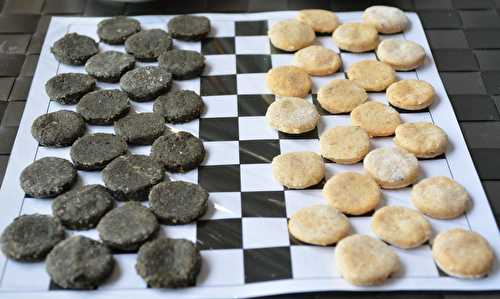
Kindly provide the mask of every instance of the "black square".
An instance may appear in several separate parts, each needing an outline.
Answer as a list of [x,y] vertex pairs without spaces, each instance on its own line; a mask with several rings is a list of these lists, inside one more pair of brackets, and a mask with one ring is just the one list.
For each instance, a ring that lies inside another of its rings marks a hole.
[[271,55],[237,55],[236,58],[237,74],[247,73],[266,73],[272,68]]
[[279,139],[317,139],[318,137],[318,131],[316,127],[315,129],[311,130],[311,131],[299,134],[290,134],[279,131],[278,133],[279,137]]
[[231,54],[235,54],[235,42],[234,37],[220,37],[218,38],[207,38],[202,40],[201,45],[201,51],[203,55],[210,55]]
[[439,71],[474,71],[479,69],[476,58],[471,50],[465,49],[434,49],[433,54],[437,67]]
[[213,249],[237,249],[242,248],[242,229],[241,218],[236,219],[229,219],[207,220],[201,220],[197,221],[197,246],[200,250]]
[[290,247],[275,247],[272,248],[248,249],[244,250],[244,259],[245,281],[247,283],[268,281],[284,279],[292,279],[292,269],[291,262]]
[[202,76],[200,79],[200,95],[203,96],[226,95],[230,95],[237,94],[237,86],[236,75],[221,75],[217,76]]
[[268,106],[275,101],[275,96],[271,94],[266,94],[262,95],[237,95],[238,105],[238,116],[265,116]]
[[242,217],[275,217],[286,218],[286,207],[284,193],[283,191],[266,191],[264,192],[245,192],[241,193]]
[[485,72],[482,72],[481,75],[485,86],[488,93],[494,95],[500,95],[500,71],[489,71]]
[[234,117],[230,117],[226,118],[199,118],[199,136],[202,140],[207,141],[233,141],[239,139],[238,118]]
[[267,21],[239,21],[235,22],[235,34],[238,36],[250,36],[263,35],[267,35],[268,28],[268,24]]
[[279,140],[246,140],[244,141],[239,141],[239,152],[240,164],[270,163],[274,157],[280,154],[280,147]]
[[198,183],[209,192],[239,192],[241,188],[240,181],[240,169],[239,165],[217,165],[213,166],[198,166]]

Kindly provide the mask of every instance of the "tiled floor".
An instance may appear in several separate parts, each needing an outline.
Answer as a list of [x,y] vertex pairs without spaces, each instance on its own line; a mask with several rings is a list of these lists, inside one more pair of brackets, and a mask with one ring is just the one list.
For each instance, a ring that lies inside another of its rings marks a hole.
[[[52,15],[74,15],[101,16],[125,14],[166,14],[196,12],[249,12],[286,9],[297,9],[317,7],[331,9],[335,11],[362,10],[372,4],[384,4],[396,6],[406,10],[417,11],[421,18],[442,78],[452,102],[492,207],[499,223],[500,219],[500,33],[500,0],[382,0],[378,1],[328,0],[235,0],[228,1],[212,0],[180,0],[159,1],[142,4],[126,4],[108,1],[86,0],[0,0],[0,183],[4,174],[12,146],[22,114],[44,36]],[[470,298],[470,294],[403,293],[375,294],[321,293],[280,296],[276,298],[430,298]],[[471,297],[478,298],[500,298],[498,293],[480,293]]]

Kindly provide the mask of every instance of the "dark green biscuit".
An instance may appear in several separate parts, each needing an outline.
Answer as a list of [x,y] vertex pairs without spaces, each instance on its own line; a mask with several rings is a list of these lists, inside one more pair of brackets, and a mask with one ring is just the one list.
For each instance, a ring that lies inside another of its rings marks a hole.
[[31,130],[32,136],[38,141],[40,145],[50,147],[61,147],[70,146],[78,138],[84,135],[86,128],[84,120],[78,113],[67,110],[61,110],[54,112],[44,114],[36,118],[32,125]]
[[163,116],[167,122],[174,123],[179,123],[188,122],[199,117],[203,110],[204,104],[201,97],[193,91],[189,90],[182,90],[178,91],[172,91],[164,95],[160,96],[156,99],[153,107],[153,111]]
[[163,30],[159,29],[152,29],[148,30],[144,30],[134,34],[128,38],[125,42],[125,48],[126,52],[133,55],[137,60],[145,62],[151,62],[156,61],[159,56],[163,53],[171,49],[173,44],[171,38],[169,34]]
[[87,36],[74,33],[68,33],[54,43],[50,50],[54,55],[57,60],[62,63],[72,65],[82,65],[92,56],[98,53],[98,43],[91,38]]
[[128,202],[123,205],[110,211],[102,218],[97,227],[97,230],[102,241],[109,247],[120,250],[133,251],[137,250],[140,246],[154,235],[160,227],[154,214],[147,208],[137,202]]
[[163,182],[153,187],[149,195],[149,200],[150,206],[154,214],[156,215],[160,222],[168,224],[185,224],[193,221],[205,214],[208,206],[208,199],[209,195],[207,191],[199,185],[182,181],[173,181],[171,182]]
[[102,177],[105,185],[112,193],[117,200],[128,201],[128,200],[137,201],[142,201],[147,200],[150,189],[164,179],[165,173],[163,166],[149,157],[144,155],[125,155],[117,158],[107,165],[102,172]]
[[172,37],[176,39],[182,40],[193,41],[198,41],[202,39],[207,36],[210,31],[210,20],[206,17],[202,16],[183,15],[172,18],[168,23],[168,30]]
[[116,17],[110,18],[100,21],[97,26],[98,26],[97,33],[101,41],[113,45],[123,44],[128,37],[141,30],[140,22],[135,19],[122,16],[118,16]]
[[111,274],[115,265],[115,261],[110,251],[106,246],[99,242],[84,236],[76,235],[61,242],[47,255],[46,268],[52,280],[60,287],[70,289],[94,289],[105,281]]
[[151,151],[151,157],[154,159],[163,163],[168,171],[175,172],[186,172],[199,166],[205,157],[205,150],[202,141],[198,138],[187,132],[179,132],[166,135],[160,137],[153,143]]
[[22,172],[20,178],[21,187],[28,196],[40,198],[54,197],[70,189],[72,185],[76,182],[77,176],[77,171],[70,162],[64,159],[55,157],[45,157],[35,161],[26,167]]
[[63,226],[54,218],[48,215],[35,214],[31,215],[23,215],[16,218],[5,229],[0,239],[2,252],[8,257],[15,260],[29,262],[43,260],[54,246],[65,238],[65,232]]
[[148,66],[144,67],[140,67],[127,72],[120,79],[120,88],[125,91],[132,100],[141,102],[153,100],[160,95],[166,92],[171,88],[172,82],[172,74],[161,68],[152,66]]
[[189,79],[197,77],[202,73],[205,66],[205,60],[204,56],[199,53],[195,51],[174,49],[166,52],[159,57],[159,65],[173,75],[174,79],[181,80]]
[[55,76],[46,82],[45,87],[46,92],[50,99],[62,104],[75,104],[87,93],[94,90],[96,86],[96,80],[90,75],[78,73],[64,73]]
[[116,134],[130,144],[143,145],[150,145],[165,132],[165,121],[163,117],[157,113],[145,112],[143,113],[131,113],[115,122],[114,129]]
[[70,150],[70,156],[76,168],[82,170],[98,170],[103,168],[110,162],[117,157],[126,154],[128,149],[127,143],[121,138],[113,134],[103,133],[97,133],[84,136],[75,141]]
[[87,123],[97,125],[112,125],[117,120],[126,115],[130,109],[130,104],[128,96],[125,92],[117,89],[113,89],[111,90],[99,90],[91,92],[82,97],[76,107],[77,112],[82,116]]
[[134,68],[135,64],[135,60],[133,56],[128,54],[123,53],[116,51],[105,51],[107,52],[100,53],[93,56],[86,62],[85,67],[86,72],[90,75],[97,79],[98,81],[114,83],[118,82],[123,74],[128,71]]
[[101,185],[96,184],[92,185],[88,185],[73,189],[56,197],[52,203],[52,214],[59,219],[64,226],[70,229],[78,230],[94,228],[105,214],[114,207],[114,199],[109,191]]
[[135,267],[137,272],[145,281],[150,286],[154,288],[174,288],[194,286],[196,283],[196,279],[201,269],[201,256],[199,251],[192,242],[184,239],[172,239],[163,237],[159,237],[141,246],[139,250]]

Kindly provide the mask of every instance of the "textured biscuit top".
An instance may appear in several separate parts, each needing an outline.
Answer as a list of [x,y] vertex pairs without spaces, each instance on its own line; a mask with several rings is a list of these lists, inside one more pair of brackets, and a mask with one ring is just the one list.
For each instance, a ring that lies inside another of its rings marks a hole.
[[365,60],[354,63],[347,71],[347,76],[348,78],[364,88],[367,91],[382,91],[386,89],[391,84],[396,81],[396,74],[392,67],[385,63],[375,60]]
[[394,143],[421,158],[432,158],[441,154],[445,151],[448,144],[448,139],[446,133],[439,127],[429,122],[415,122],[413,123],[405,123],[400,125],[396,128],[394,141]]
[[293,152],[279,155],[273,158],[272,163],[272,170],[274,178],[283,185],[290,188],[299,189],[306,188],[317,184],[324,178],[325,172],[325,168],[323,160],[320,155],[313,152],[303,151],[305,152]]
[[435,91],[432,85],[422,80],[410,79],[404,79],[406,80],[401,80],[392,84],[388,87],[386,92],[388,100],[393,106],[408,110],[419,110],[430,106],[433,102],[435,95]]
[[270,69],[267,74],[267,85],[272,92],[276,95],[280,96],[301,97],[306,97],[311,89],[312,85],[312,82],[309,76],[305,71],[298,67],[294,66],[281,66]]
[[368,95],[364,89],[353,81],[345,79],[334,79],[319,89],[317,96],[318,101],[322,108],[323,108],[331,113],[342,113],[351,112],[353,109],[362,104],[368,99]]
[[280,21],[272,25],[272,26],[268,32],[268,35],[270,39],[272,44],[277,48],[286,51],[290,52],[295,51],[310,45],[314,42],[315,36],[314,30],[308,24],[301,22],[297,20],[290,19],[286,20]]
[[353,52],[363,52],[370,51],[376,48],[378,44],[379,40],[378,32],[373,26],[361,23],[346,23],[339,26],[334,32],[332,37],[338,47],[341,49]]
[[397,70],[405,71],[414,69],[423,64],[425,57],[425,51],[422,46],[412,41],[400,39],[386,39],[379,44],[376,51],[378,58],[383,62],[388,64]]
[[386,34],[397,33],[405,30],[409,23],[408,19],[403,11],[395,7],[385,6],[371,6],[364,11],[363,16],[363,22],[371,25],[375,27],[378,32]]
[[389,136],[393,134],[398,126],[400,125],[401,121],[399,113],[393,108],[378,102],[369,101],[355,108],[351,113],[351,120],[353,125],[359,126],[367,131],[370,136]]
[[305,70],[309,74],[315,76],[322,76],[331,74],[336,72],[340,68],[342,63],[340,58],[338,54],[332,50],[321,46],[313,45],[302,49],[296,52],[293,59],[293,64]]
[[315,128],[320,118],[320,116],[313,104],[304,99],[295,97],[282,97],[271,104],[268,108],[266,113],[266,117],[271,127],[283,132],[291,134],[298,134],[310,131]]
[[335,13],[331,11],[320,9],[307,9],[299,11],[297,18],[298,20],[307,24],[312,27],[315,32],[326,33],[330,33],[334,31],[340,25],[340,21]]
[[350,164],[359,162],[369,152],[370,144],[369,135],[362,128],[353,126],[336,126],[325,131],[320,137],[320,150],[322,156],[335,162],[343,164]]

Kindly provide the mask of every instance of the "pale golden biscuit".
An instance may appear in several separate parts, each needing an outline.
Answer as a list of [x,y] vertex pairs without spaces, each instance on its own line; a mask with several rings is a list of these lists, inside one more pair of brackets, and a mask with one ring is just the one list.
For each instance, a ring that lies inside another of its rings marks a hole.
[[406,151],[406,150],[395,147],[389,147],[387,148],[378,148],[368,153],[364,159],[363,166],[366,172],[373,177],[376,182],[384,189],[396,189],[403,188],[415,182],[420,174],[420,169],[418,161],[414,155]]
[[385,6],[371,6],[364,11],[363,16],[363,22],[371,25],[375,27],[379,33],[389,34],[401,32],[405,30],[409,23],[408,19],[403,11],[395,7]]
[[369,135],[374,137],[381,136],[388,136],[393,135],[397,127],[400,125],[401,121],[399,114],[395,109],[379,102],[369,101],[355,108],[350,114],[352,123],[353,125],[358,126],[366,130]]
[[439,219],[452,219],[460,216],[465,213],[470,203],[470,199],[468,194],[464,187],[455,181],[447,177],[441,176],[436,176],[421,180],[420,182],[413,186],[411,194],[411,200],[414,206],[427,216]]
[[320,152],[323,157],[340,164],[353,164],[362,160],[369,151],[370,145],[369,135],[362,128],[354,126],[336,126],[338,127],[331,128],[324,132],[320,137]]
[[322,191],[329,204],[344,213],[352,215],[362,215],[375,209],[380,203],[382,196],[380,188],[378,185],[370,176],[354,172],[344,172],[335,175],[328,180],[324,186]]
[[392,67],[382,62],[374,60],[363,60],[365,61],[360,61],[353,64],[351,66],[347,71],[347,75],[348,79],[353,81],[362,87],[367,91],[371,91],[375,92],[384,90],[391,84],[396,81],[396,74]]
[[272,170],[274,178],[281,184],[289,188],[296,189],[303,189],[318,184],[325,177],[325,168],[323,160],[321,156],[313,152],[303,151],[305,152],[293,152],[279,155],[273,158],[272,163]]
[[334,32],[332,36],[335,43],[340,49],[356,53],[365,52],[373,50],[376,48],[379,42],[379,38],[377,30],[373,26],[361,23],[346,23],[339,26]]
[[286,20],[280,21],[274,24],[273,25],[268,32],[268,35],[273,46],[284,51],[292,52],[303,48],[313,44],[315,38],[315,34],[313,29],[308,24],[301,22],[297,20],[290,19]]
[[372,229],[379,238],[392,245],[405,249],[414,248],[419,246],[428,241],[431,235],[432,229],[428,220],[419,212],[415,210],[400,206],[386,206],[376,211],[373,215],[371,225]]
[[292,236],[300,241],[311,244],[325,246],[336,243],[349,234],[351,228],[347,217],[336,209],[328,205],[322,205],[318,204],[301,209],[291,216],[288,225],[289,231]]
[[340,25],[340,21],[335,13],[327,10],[317,9],[307,9],[299,11],[297,18],[298,20],[307,24],[312,27],[315,32],[324,33],[330,33],[334,31]]
[[272,92],[276,95],[281,96],[300,97],[302,98],[307,96],[312,86],[312,82],[309,76],[305,71],[298,67],[294,66],[282,66],[276,67],[268,71],[266,81],[267,79],[267,85]]
[[266,118],[270,126],[280,131],[291,134],[298,134],[310,131],[316,127],[320,119],[320,116],[313,104],[304,99],[295,97],[282,97],[271,104],[268,108],[266,114]]
[[487,275],[491,271],[495,258],[493,251],[486,239],[477,233],[459,228],[454,228],[438,234],[434,240],[432,248],[432,254],[434,259],[441,270],[452,276],[462,278],[471,279],[480,278]]
[[331,113],[344,113],[351,112],[353,109],[362,104],[369,98],[365,90],[354,82],[346,79],[334,79],[319,89],[317,96],[318,101],[322,108]]
[[443,154],[446,150],[448,143],[448,139],[446,133],[439,127],[429,122],[416,122],[412,123],[405,123],[398,126],[395,132],[394,143],[398,146],[412,153],[419,158],[432,158]]
[[371,285],[380,284],[400,269],[400,262],[396,252],[383,242],[370,236],[357,234],[342,239],[337,245],[335,249],[335,264],[342,277],[349,282],[355,285]]
[[389,103],[398,108],[409,110],[420,110],[430,106],[433,102],[435,97],[435,90],[430,84],[422,80],[410,79],[404,79],[406,80],[401,80],[392,84],[387,88],[386,92]]
[[401,39],[386,39],[379,44],[376,51],[378,58],[392,67],[396,70],[405,71],[416,69],[424,63],[426,54],[422,46],[414,42]]
[[321,46],[313,45],[302,49],[298,51],[294,54],[293,63],[296,66],[301,68],[306,71],[309,75],[316,76],[323,76],[332,74],[338,71],[341,66],[341,60],[338,54],[332,50]]

